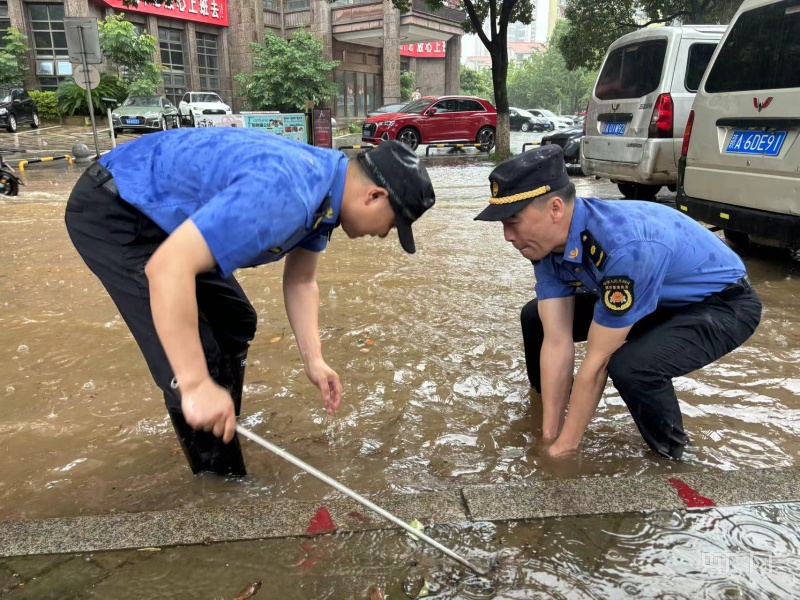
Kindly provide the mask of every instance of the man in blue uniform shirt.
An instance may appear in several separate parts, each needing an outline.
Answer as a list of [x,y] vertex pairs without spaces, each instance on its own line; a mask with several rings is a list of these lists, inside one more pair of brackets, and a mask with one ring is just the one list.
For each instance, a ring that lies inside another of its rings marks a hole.
[[342,390],[338,375],[323,359],[318,330],[319,295],[316,280],[318,254],[326,247],[333,229],[340,225],[348,237],[385,236],[396,227],[402,247],[411,254],[416,250],[410,225],[435,203],[434,192],[428,174],[414,152],[399,142],[388,142],[349,161],[340,151],[317,148],[252,129],[180,129],[146,136],[113,149],[83,174],[74,187],[66,208],[66,227],[77,250],[108,291],[139,346],[157,385],[162,389],[170,417],[193,472],[207,471],[227,475],[244,476],[245,468],[235,428],[235,417],[239,414],[247,350],[256,330],[257,315],[232,273],[237,269],[286,259],[282,280],[286,310],[309,380],[318,387],[329,413],[339,406]]
[[[742,261],[722,240],[685,215],[669,207],[647,202],[614,202],[577,197],[565,170],[562,149],[551,144],[500,163],[490,174],[491,203],[475,220],[502,221],[505,239],[534,264],[536,298],[523,307],[521,321],[529,383],[542,395],[543,433],[551,457],[575,452],[597,407],[608,375],[621,395],[646,443],[664,457],[680,458],[687,441],[672,380],[707,365],[741,345],[751,336],[760,321],[761,303],[749,283]],[[575,342],[588,341],[585,357],[573,379]]]

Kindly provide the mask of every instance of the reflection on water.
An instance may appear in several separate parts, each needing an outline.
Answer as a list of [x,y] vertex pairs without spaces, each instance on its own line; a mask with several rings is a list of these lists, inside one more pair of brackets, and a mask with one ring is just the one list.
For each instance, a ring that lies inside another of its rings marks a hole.
[[[51,587],[60,580],[77,598],[125,600],[144,597],[175,600],[200,598],[231,599],[251,582],[262,581],[263,586],[256,598],[366,600],[370,589],[381,588],[391,600],[421,597],[421,590],[440,600],[533,599],[591,599],[628,598],[684,600],[735,598],[796,599],[800,585],[797,564],[800,547],[800,503],[743,507],[687,513],[665,512],[647,515],[553,519],[514,523],[473,523],[465,526],[435,527],[428,533],[474,562],[492,569],[485,579],[477,576],[399,531],[378,531],[164,549],[158,552],[112,552],[56,558],[66,564],[42,576]],[[40,597],[31,575],[54,559],[16,559],[6,567],[19,574],[13,582],[27,584],[14,592],[17,599]]]
[[[415,226],[420,252],[409,258],[394,239],[349,240],[338,231],[320,263],[321,333],[326,360],[339,372],[346,390],[342,408],[333,420],[327,418],[316,390],[307,382],[283,308],[279,265],[241,271],[238,276],[259,315],[259,332],[251,350],[245,389],[244,424],[366,495],[538,478],[636,474],[793,465],[800,454],[800,378],[795,367],[800,357],[797,300],[799,267],[784,252],[753,252],[743,257],[764,304],[763,323],[748,344],[707,368],[675,381],[691,441],[682,463],[668,463],[648,452],[617,392],[609,386],[587,434],[581,458],[556,465],[539,457],[540,402],[528,394],[518,322],[519,310],[533,294],[532,268],[503,239],[500,226],[471,220],[486,200],[489,163],[450,158],[428,162],[437,191],[438,205]],[[0,518],[23,518],[211,505],[278,496],[320,499],[329,489],[257,447],[245,443],[250,477],[243,482],[190,476],[156,388],[113,304],[70,246],[63,225],[63,205],[75,170],[31,172],[24,195],[0,206],[0,397],[4,405],[0,429],[7,460],[0,486]],[[587,179],[577,179],[580,194],[617,197],[616,187]]]

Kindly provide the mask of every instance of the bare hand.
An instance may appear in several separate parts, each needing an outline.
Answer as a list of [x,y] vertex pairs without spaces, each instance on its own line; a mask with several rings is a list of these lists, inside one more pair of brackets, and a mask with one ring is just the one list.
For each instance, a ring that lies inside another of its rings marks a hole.
[[229,391],[215,382],[209,377],[197,385],[187,390],[181,389],[181,398],[182,410],[187,423],[197,430],[211,431],[215,436],[222,438],[224,443],[230,442],[235,432],[236,422],[234,407]]
[[328,414],[333,414],[339,407],[342,395],[342,387],[337,373],[326,364],[324,360],[319,359],[306,367],[306,374],[309,380],[319,389]]

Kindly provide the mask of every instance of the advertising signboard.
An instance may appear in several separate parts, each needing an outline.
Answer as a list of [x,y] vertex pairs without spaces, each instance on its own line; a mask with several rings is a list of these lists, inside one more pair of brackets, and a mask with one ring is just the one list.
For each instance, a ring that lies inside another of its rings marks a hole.
[[313,108],[313,120],[314,134],[313,138],[315,146],[319,147],[332,148],[332,137],[331,108]]
[[306,115],[301,113],[255,112],[244,112],[239,114],[217,115],[205,115],[195,122],[197,127],[241,127],[262,129],[276,135],[308,144],[308,134],[306,126]]

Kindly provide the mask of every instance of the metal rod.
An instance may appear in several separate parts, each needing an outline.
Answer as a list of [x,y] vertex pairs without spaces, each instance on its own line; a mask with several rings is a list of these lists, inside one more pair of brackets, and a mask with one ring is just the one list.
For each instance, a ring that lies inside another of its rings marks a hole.
[[337,481],[331,478],[298,458],[247,429],[237,424],[236,428],[237,432],[317,478],[371,510],[417,537],[467,567],[474,572],[482,576],[488,573],[484,570],[480,569],[464,558],[423,533],[415,529],[408,524]]

